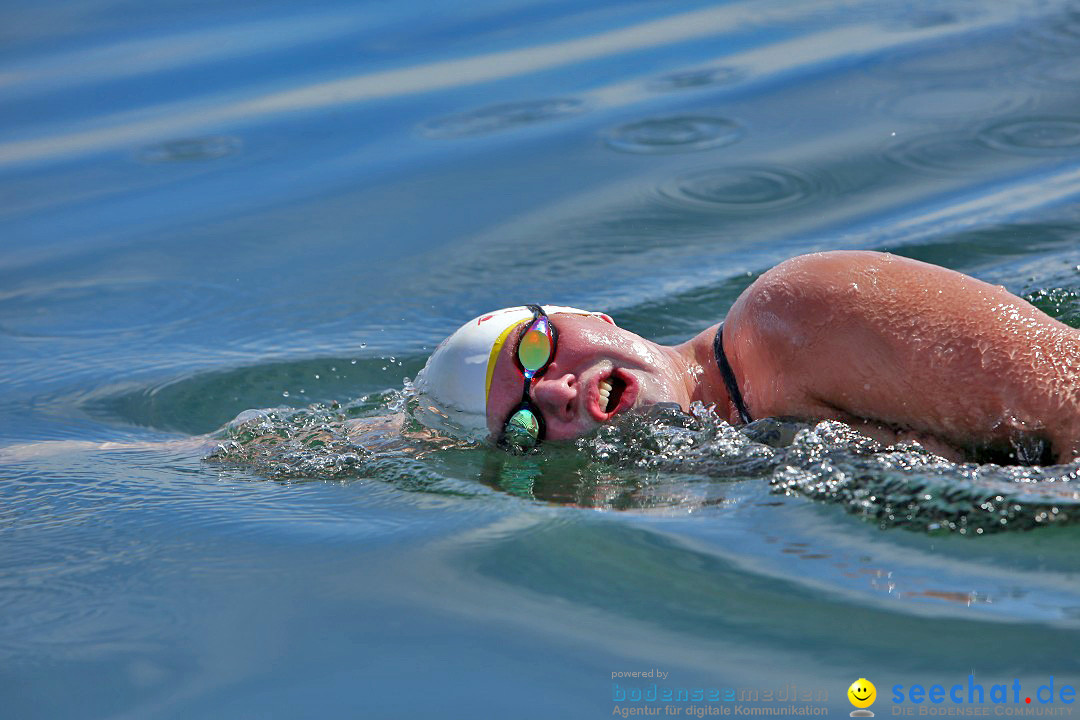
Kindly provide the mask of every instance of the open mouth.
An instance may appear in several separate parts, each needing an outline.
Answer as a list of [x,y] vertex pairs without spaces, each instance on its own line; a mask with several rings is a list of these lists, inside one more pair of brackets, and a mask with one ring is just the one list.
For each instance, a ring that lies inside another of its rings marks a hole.
[[618,407],[621,400],[626,389],[626,383],[615,375],[611,375],[605,380],[599,381],[599,407],[602,413],[607,413]]

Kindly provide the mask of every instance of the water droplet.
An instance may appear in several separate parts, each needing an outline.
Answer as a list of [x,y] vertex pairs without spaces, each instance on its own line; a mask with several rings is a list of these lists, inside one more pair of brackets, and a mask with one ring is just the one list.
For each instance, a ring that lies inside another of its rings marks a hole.
[[678,116],[674,117],[649,119],[620,126],[609,133],[606,142],[613,149],[624,152],[644,154],[691,152],[721,147],[735,143],[743,136],[744,132],[740,126],[728,119],[699,116]]
[[289,397],[290,394],[289,391],[283,391],[282,394],[283,397]]

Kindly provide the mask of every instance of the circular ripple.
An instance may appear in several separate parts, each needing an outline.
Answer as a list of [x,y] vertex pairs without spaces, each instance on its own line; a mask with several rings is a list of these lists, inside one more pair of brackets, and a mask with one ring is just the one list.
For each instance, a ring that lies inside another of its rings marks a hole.
[[979,132],[979,139],[988,146],[1001,151],[1029,155],[1050,155],[1080,150],[1080,118],[1062,117],[1043,117],[1017,119],[991,124]]
[[699,116],[678,116],[673,117],[649,119],[624,125],[612,130],[606,139],[608,146],[622,152],[647,154],[690,152],[721,147],[737,142],[743,136],[743,129],[728,119]]
[[443,138],[462,137],[492,133],[516,127],[560,118],[579,113],[584,109],[584,104],[580,99],[564,98],[492,105],[465,113],[448,116],[431,121],[422,126],[423,131],[427,136]]
[[673,73],[660,77],[650,84],[651,89],[663,91],[671,91],[697,88],[701,87],[732,84],[742,79],[743,73],[738,69],[731,67],[714,67]]
[[1016,110],[1031,101],[1030,95],[1025,92],[1011,92],[1006,94],[996,90],[956,88],[934,88],[920,91],[888,99],[885,103],[885,111],[890,115],[911,120],[930,121],[978,116],[998,115]]
[[173,140],[145,147],[137,153],[138,160],[147,163],[172,163],[195,162],[218,159],[235,154],[240,151],[242,144],[239,138],[228,136],[208,136]]
[[661,196],[679,203],[726,212],[749,213],[787,209],[807,202],[825,193],[824,183],[793,169],[773,166],[746,166],[703,170],[680,176],[660,188]]
[[915,170],[944,175],[966,175],[983,170],[994,158],[994,154],[988,152],[986,147],[969,134],[959,133],[935,133],[908,138],[894,144],[884,150],[884,155],[889,161]]

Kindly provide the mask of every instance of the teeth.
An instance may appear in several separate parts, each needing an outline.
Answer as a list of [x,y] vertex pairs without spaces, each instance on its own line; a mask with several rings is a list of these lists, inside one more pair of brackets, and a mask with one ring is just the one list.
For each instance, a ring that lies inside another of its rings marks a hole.
[[606,381],[599,381],[599,404],[601,412],[607,412],[609,399],[612,388],[611,384]]

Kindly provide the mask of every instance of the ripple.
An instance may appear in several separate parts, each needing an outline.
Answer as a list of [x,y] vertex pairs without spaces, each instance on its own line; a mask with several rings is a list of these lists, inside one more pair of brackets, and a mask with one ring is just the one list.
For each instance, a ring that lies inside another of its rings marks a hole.
[[491,133],[531,124],[562,118],[582,112],[585,106],[583,101],[571,97],[491,105],[464,113],[447,116],[428,122],[421,126],[423,133],[431,137],[444,138],[465,137]]
[[[34,540],[10,545],[6,559],[10,567],[0,579],[0,656],[84,645],[130,636],[134,629],[146,631],[145,638],[152,635],[152,628],[167,627],[179,619],[151,595],[146,570],[147,546],[138,539],[111,538],[105,550],[99,547],[100,542],[87,542],[87,536],[71,528],[57,533],[42,533],[40,526]],[[116,592],[125,593],[123,608],[116,605]],[[131,568],[141,569],[141,573],[128,573]]]
[[960,18],[957,14],[944,10],[927,10],[913,13],[901,19],[893,26],[905,28],[923,29],[953,24],[959,22]]
[[[347,406],[347,411],[361,413],[381,407],[386,401],[386,394],[381,392],[387,385],[386,358],[329,358],[282,362],[272,362],[232,369],[206,372],[179,378],[168,379],[160,384],[131,389],[129,385],[103,389],[91,395],[81,403],[82,409],[91,416],[109,421],[195,435],[215,430],[247,409],[340,400],[360,396],[359,400]],[[414,375],[427,358],[419,355],[399,358],[401,372]]]
[[158,330],[189,322],[227,306],[232,299],[232,293],[215,285],[200,283],[162,282],[158,280],[131,279],[62,284],[0,293],[0,331],[13,336],[30,337],[89,337],[153,329]]
[[1050,155],[1074,151],[1080,148],[1080,118],[1064,117],[1031,117],[1004,121],[989,125],[979,132],[979,139],[989,147],[1006,152],[1028,155]]
[[231,136],[207,136],[173,140],[145,147],[137,152],[137,160],[149,164],[195,162],[219,159],[238,153],[243,145],[239,138]]
[[672,117],[648,119],[623,125],[611,131],[606,140],[609,147],[622,152],[648,154],[691,152],[721,147],[735,143],[745,134],[740,126],[728,119],[702,116],[675,116]]
[[70,582],[70,578],[56,577],[54,572],[48,584],[23,585],[8,582],[0,585],[0,633],[6,640],[0,647],[0,652],[14,653],[27,650],[26,645],[54,643],[59,635],[78,633],[88,626],[93,626],[103,616],[103,609],[100,605],[86,601],[91,587]]
[[967,118],[973,116],[992,116],[1014,111],[1030,103],[1030,95],[1023,91],[1004,94],[1000,90],[986,89],[954,88],[932,88],[888,99],[884,103],[884,109],[888,114],[905,119],[933,121],[954,118]]
[[737,68],[725,66],[706,68],[672,73],[656,79],[648,86],[652,89],[659,91],[674,91],[712,86],[733,84],[743,79],[744,73]]
[[762,165],[758,166],[728,167],[702,170],[677,177],[660,188],[661,196],[682,204],[727,212],[752,213],[785,209],[800,205],[827,193],[826,183],[822,180],[790,168]]
[[938,80],[952,76],[966,76],[977,75],[980,84],[1000,80],[1009,73],[996,73],[992,71],[1009,71],[1019,68],[1034,58],[1035,54],[1030,50],[1021,46],[986,43],[978,45],[954,47],[942,51],[930,52],[923,50],[916,51],[906,48],[894,53],[887,54],[871,67],[873,72],[900,78],[931,78]]
[[1029,30],[1021,35],[1021,40],[1023,44],[1031,46],[1037,53],[1044,54],[1050,52],[1061,53],[1073,56],[1080,48],[1080,8],[1068,8],[1062,15],[1049,17],[1044,24]]
[[966,175],[981,171],[995,159],[993,153],[989,153],[984,145],[978,142],[972,135],[964,133],[934,133],[907,138],[886,148],[884,155],[889,161],[915,170],[944,175]]
[[1029,80],[1057,89],[1063,84],[1073,84],[1080,83],[1080,63],[1076,63],[1072,57],[1061,57],[1057,56],[1033,67],[1029,75]]

